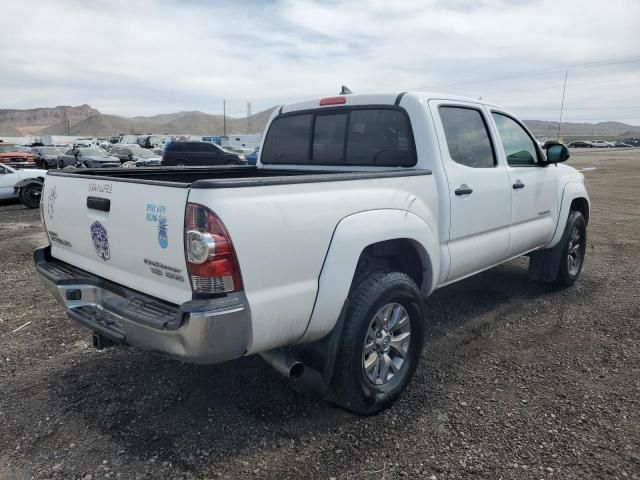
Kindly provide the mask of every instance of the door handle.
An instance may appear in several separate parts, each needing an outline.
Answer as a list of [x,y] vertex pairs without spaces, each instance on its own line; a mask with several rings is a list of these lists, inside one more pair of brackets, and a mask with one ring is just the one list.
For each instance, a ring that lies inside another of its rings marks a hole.
[[470,188],[467,188],[469,187],[463,185],[459,188],[455,190],[455,194],[459,196],[465,195],[469,195],[474,191]]
[[99,211],[110,212],[110,199],[100,197],[88,196],[87,199],[87,207],[90,209],[101,210]]
[[513,189],[521,189],[525,187],[525,183],[524,185],[520,180],[517,180],[516,183],[515,183],[512,185]]

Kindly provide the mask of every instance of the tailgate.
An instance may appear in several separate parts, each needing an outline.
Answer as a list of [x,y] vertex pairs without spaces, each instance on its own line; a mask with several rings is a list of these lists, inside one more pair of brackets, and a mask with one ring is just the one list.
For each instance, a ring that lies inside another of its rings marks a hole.
[[192,294],[186,267],[184,251],[184,216],[188,193],[188,188],[179,185],[172,186],[122,181],[118,179],[100,180],[84,176],[69,176],[47,175],[42,198],[42,215],[49,238],[53,257],[116,283],[170,302],[178,304],[191,299]]

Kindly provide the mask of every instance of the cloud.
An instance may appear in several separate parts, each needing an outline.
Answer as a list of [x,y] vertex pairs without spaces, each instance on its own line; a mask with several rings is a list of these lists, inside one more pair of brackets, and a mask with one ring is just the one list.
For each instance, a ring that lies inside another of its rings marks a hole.
[[[598,2],[543,0],[534,1],[494,0],[325,1],[311,0],[265,2],[253,1],[92,1],[70,0],[46,1],[24,0],[4,5],[0,44],[0,56],[3,60],[0,90],[4,108],[27,108],[47,105],[88,103],[106,113],[132,115],[194,109],[219,114],[225,97],[230,114],[244,115],[247,101],[252,102],[254,111],[284,102],[336,93],[342,83],[359,92],[432,89],[487,99],[505,105],[526,118],[557,119],[565,68],[608,59],[621,59],[640,55],[639,2],[635,0],[609,0],[605,8]],[[565,116],[568,121],[620,120],[640,124],[640,57],[632,62],[569,69]]]

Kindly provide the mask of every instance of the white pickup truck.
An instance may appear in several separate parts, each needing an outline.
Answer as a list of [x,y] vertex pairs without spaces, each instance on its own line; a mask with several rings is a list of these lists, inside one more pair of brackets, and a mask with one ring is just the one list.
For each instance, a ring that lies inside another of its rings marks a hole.
[[359,414],[373,414],[393,403],[407,385],[417,365],[429,321],[423,313],[422,299],[437,289],[516,257],[529,255],[531,278],[569,286],[579,277],[585,254],[589,201],[581,172],[560,163],[570,156],[563,144],[550,145],[545,154],[522,123],[504,109],[482,101],[427,93],[344,95],[290,104],[276,110],[268,123],[256,166],[49,171],[42,197],[42,214],[51,245],[35,250],[36,268],[72,318],[92,330],[97,347],[108,342],[124,343],[200,364],[211,364],[260,353],[270,364],[296,382]]

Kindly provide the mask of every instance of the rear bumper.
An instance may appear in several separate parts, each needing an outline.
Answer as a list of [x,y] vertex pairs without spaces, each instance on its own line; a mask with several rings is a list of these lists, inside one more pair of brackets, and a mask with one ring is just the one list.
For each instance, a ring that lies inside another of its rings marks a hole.
[[237,358],[244,355],[251,340],[252,331],[250,313],[243,293],[234,293],[221,298],[202,300],[192,300],[179,305],[172,304],[114,283],[50,257],[50,246],[35,249],[34,256],[35,266],[45,285],[65,307],[69,316],[91,330],[104,336],[117,343],[126,344],[157,352],[188,362],[200,364],[213,364]]

